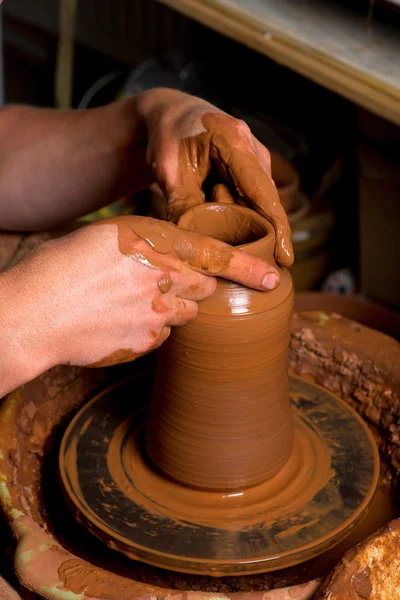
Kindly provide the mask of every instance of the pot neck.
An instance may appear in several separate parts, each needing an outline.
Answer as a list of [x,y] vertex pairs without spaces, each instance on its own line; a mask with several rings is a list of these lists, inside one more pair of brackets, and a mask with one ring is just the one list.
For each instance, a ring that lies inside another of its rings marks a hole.
[[274,256],[275,246],[275,232],[271,223],[253,210],[236,204],[204,203],[188,210],[179,218],[178,227],[217,239],[266,261],[273,266],[277,267]]

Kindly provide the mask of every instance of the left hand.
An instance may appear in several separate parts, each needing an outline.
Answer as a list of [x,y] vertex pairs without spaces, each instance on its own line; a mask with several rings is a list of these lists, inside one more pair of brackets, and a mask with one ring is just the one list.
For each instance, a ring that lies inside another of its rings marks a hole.
[[269,152],[252,134],[247,124],[228,115],[205,101],[174,90],[152,90],[142,95],[143,114],[147,130],[147,162],[153,169],[156,180],[168,200],[168,218],[174,222],[189,208],[205,201],[203,185],[209,175],[218,175],[217,184],[213,188],[212,201],[247,203],[272,223],[276,232],[276,261],[283,266],[290,266],[293,261],[291,235],[286,214],[280,202],[277,191],[271,176]]

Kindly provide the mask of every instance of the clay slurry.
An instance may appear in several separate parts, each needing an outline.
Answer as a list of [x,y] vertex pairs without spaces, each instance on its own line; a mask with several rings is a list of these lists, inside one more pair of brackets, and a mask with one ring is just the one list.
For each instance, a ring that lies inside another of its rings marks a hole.
[[[273,252],[277,262],[285,268],[293,264],[293,252],[290,229],[285,211],[280,201],[277,189],[268,170],[266,149],[259,151],[250,133],[231,117],[219,111],[205,113],[201,120],[205,130],[197,135],[183,139],[180,144],[178,161],[179,167],[178,180],[173,182],[165,182],[165,192],[169,199],[168,209],[169,217],[176,222],[187,211],[188,207],[203,204],[205,194],[201,187],[211,170],[211,159],[223,180],[235,190],[235,200],[242,200],[248,204],[272,224],[275,230],[275,246]],[[218,186],[212,196],[214,200],[221,200],[226,203],[232,203],[233,197],[227,187]]]
[[[258,484],[279,472],[288,460],[293,448],[293,419],[290,406],[287,370],[287,355],[294,294],[290,274],[284,268],[280,272],[280,285],[273,291],[266,293],[255,291],[227,281],[219,280],[214,295],[200,303],[197,319],[182,327],[173,329],[170,337],[159,351],[156,377],[147,433],[147,451],[154,464],[170,478],[191,487],[212,490],[238,490]],[[248,253],[264,259],[277,268],[274,258],[275,235],[273,226],[254,211],[235,205],[206,203],[193,208],[182,216],[178,226],[242,247]]]

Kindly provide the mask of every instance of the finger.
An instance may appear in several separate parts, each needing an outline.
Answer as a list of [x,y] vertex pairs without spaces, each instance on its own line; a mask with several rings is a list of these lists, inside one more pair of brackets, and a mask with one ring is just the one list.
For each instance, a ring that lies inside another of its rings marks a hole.
[[228,187],[222,183],[214,185],[211,198],[211,202],[219,202],[225,204],[235,204],[235,199]]
[[284,266],[291,266],[293,262],[293,253],[290,228],[288,222],[287,216],[281,204],[277,190],[272,179],[264,170],[261,166],[256,156],[248,155],[244,156],[240,151],[232,150],[232,157],[231,166],[233,174],[232,178],[240,193],[244,196],[254,209],[265,217],[273,224],[276,235],[276,248],[275,253],[277,262]]
[[274,226],[276,234],[276,261],[285,266],[290,266],[293,262],[293,253],[290,230],[286,214],[280,202],[279,195],[271,177],[262,165],[257,155],[246,148],[241,139],[238,138],[237,146],[227,143],[224,135],[216,135],[213,139],[213,145],[210,151],[217,167],[224,177],[229,177],[239,193],[249,202],[254,209],[270,221]]
[[170,326],[181,326],[186,324],[192,320],[197,316],[198,310],[198,303],[190,300],[185,300],[180,298],[176,298],[175,305],[171,316],[168,320],[167,324]]
[[262,165],[270,176],[272,175],[271,164],[271,155],[267,148],[260,142],[255,138],[253,138],[256,152],[260,160],[261,165]]
[[[201,188],[202,182],[198,182],[196,147],[191,140],[178,141],[173,134],[169,135],[168,131],[153,140],[148,151],[148,159],[151,163],[157,183],[167,202],[166,212],[169,221],[176,222],[179,218],[188,208],[201,204],[204,200],[204,194]],[[157,148],[157,155],[162,158],[156,159],[154,149]]]
[[179,269],[170,274],[173,281],[173,285],[171,291],[175,296],[186,300],[190,300],[198,302],[212,295],[215,291],[217,282],[215,277],[202,274],[202,273],[195,271],[181,262]]
[[189,231],[184,231],[174,247],[179,258],[191,268],[204,274],[219,276],[252,288],[260,290],[267,290],[274,289],[279,283],[279,272],[265,261],[234,248],[223,242]]
[[201,144],[198,144],[196,138],[182,139],[179,146],[179,157],[174,186],[170,186],[166,188],[167,196],[167,214],[170,221],[176,223],[181,215],[190,208],[203,203],[205,198],[202,186],[210,170],[210,164],[208,150],[202,149]]
[[222,270],[219,276],[236,282],[250,288],[264,290],[273,290],[280,284],[280,277],[278,271],[266,262],[250,255],[240,250],[233,249],[230,260],[226,267]]

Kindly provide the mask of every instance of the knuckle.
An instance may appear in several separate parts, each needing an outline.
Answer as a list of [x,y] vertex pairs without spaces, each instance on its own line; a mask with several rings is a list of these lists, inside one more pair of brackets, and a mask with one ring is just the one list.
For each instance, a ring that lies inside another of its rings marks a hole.
[[241,119],[237,119],[236,122],[236,127],[239,133],[247,136],[251,134],[251,132],[250,128],[247,123],[243,120]]

